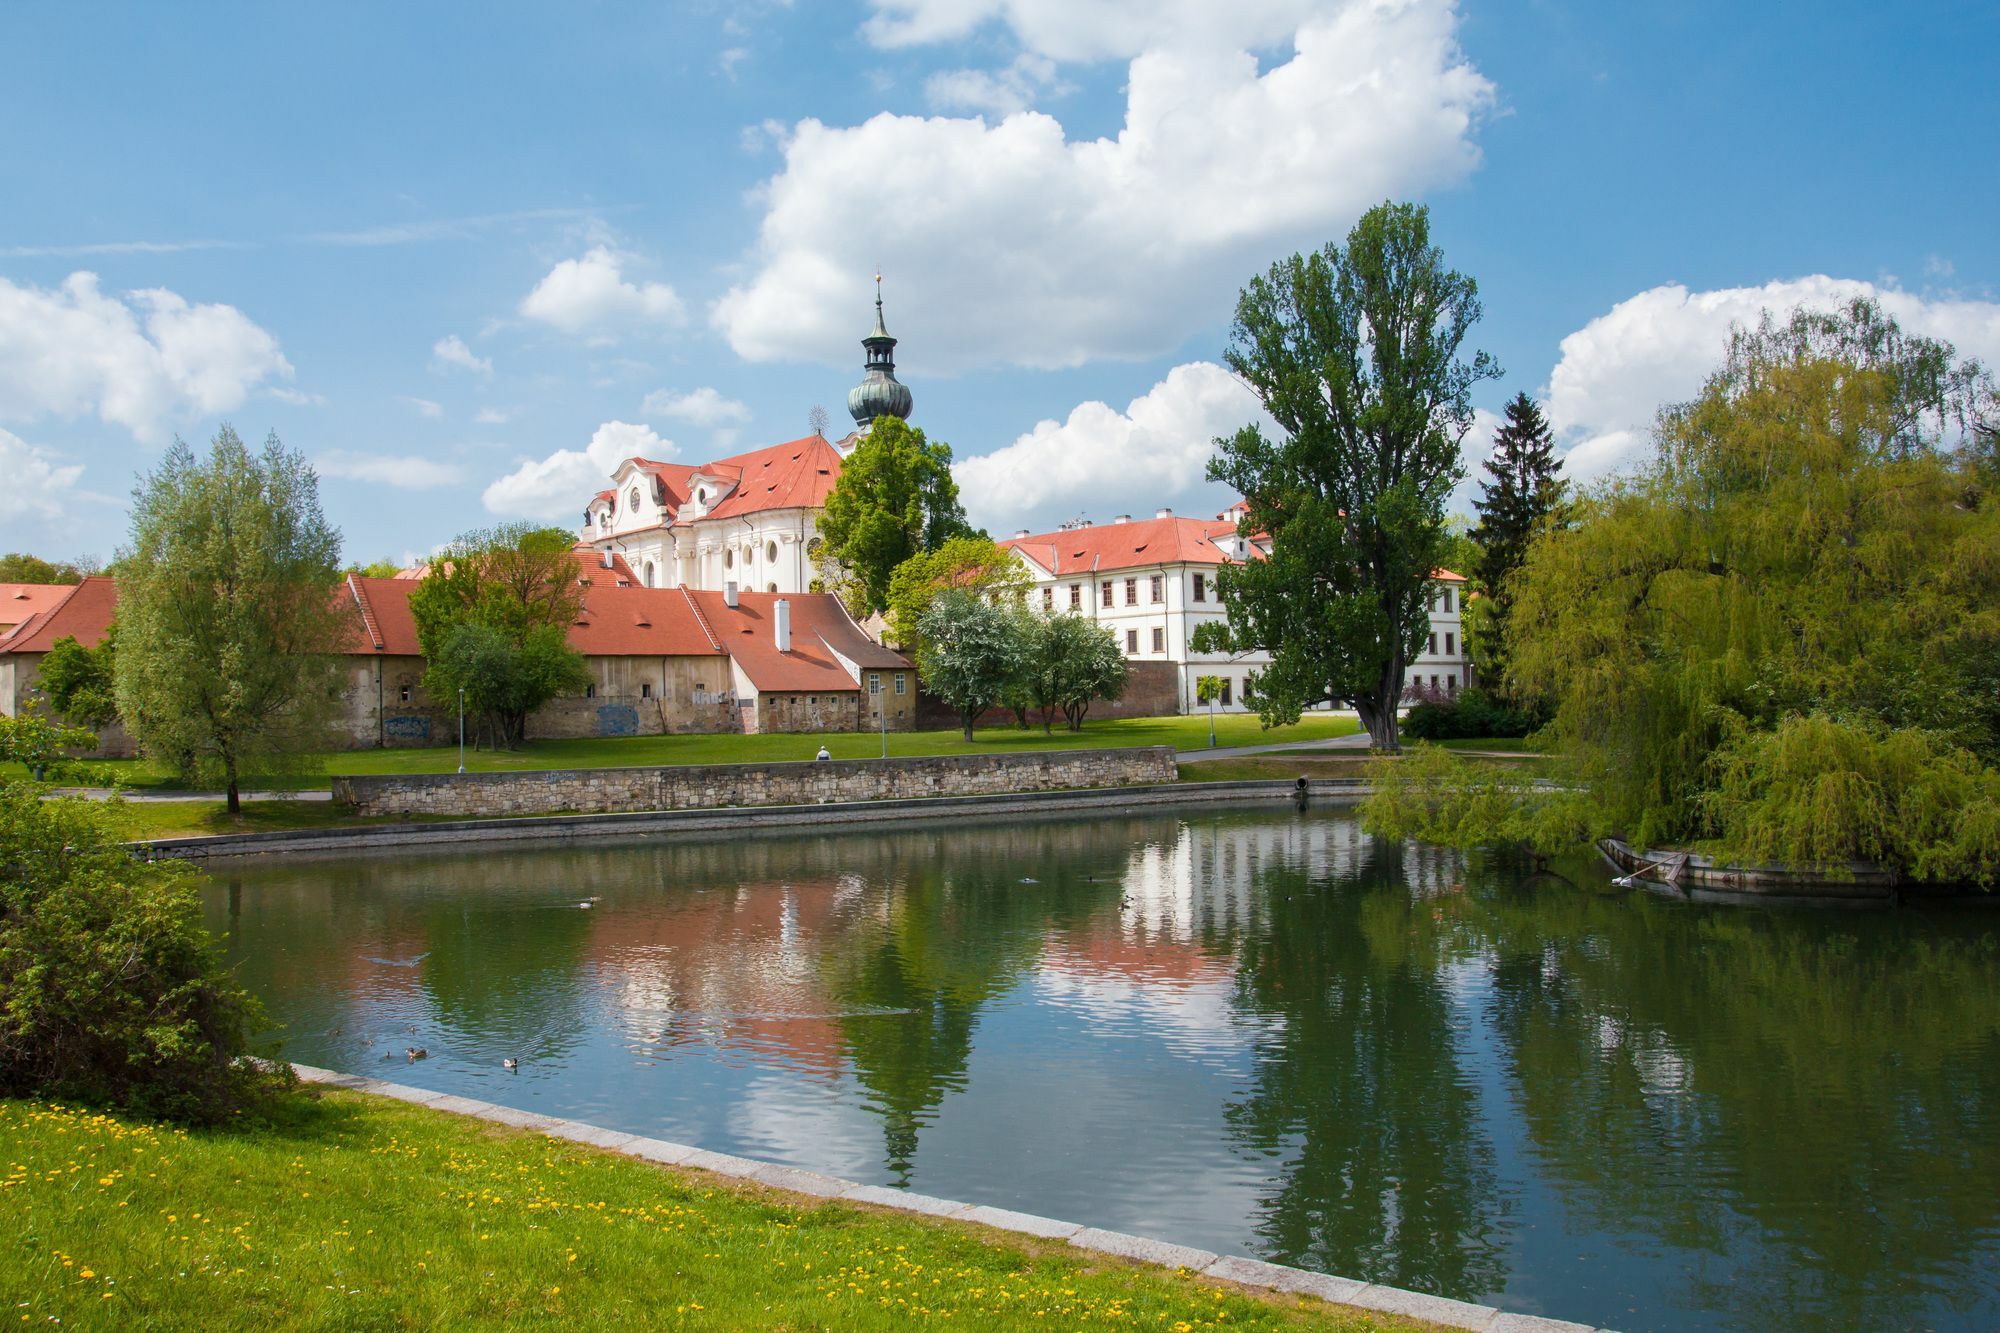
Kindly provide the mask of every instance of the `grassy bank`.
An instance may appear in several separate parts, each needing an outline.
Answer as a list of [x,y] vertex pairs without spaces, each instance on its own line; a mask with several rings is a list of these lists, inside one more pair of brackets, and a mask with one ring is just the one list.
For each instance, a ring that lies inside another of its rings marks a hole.
[[[699,735],[536,741],[517,751],[466,751],[466,767],[472,771],[513,771],[645,765],[771,762],[812,759],[823,744],[836,759],[876,758],[883,752],[880,733],[841,732],[808,734]],[[1012,727],[979,729],[969,745],[956,730],[889,734],[891,757],[1161,745],[1193,750],[1208,746],[1208,717],[1200,715],[1087,722],[1081,733]],[[455,772],[460,754],[454,746],[334,752],[315,757],[317,777],[247,780],[246,787],[326,789],[329,774],[423,774]],[[1311,714],[1293,726],[1264,730],[1254,716],[1235,715],[1215,719],[1218,744],[1228,746],[1332,738],[1353,733],[1358,727],[1353,718]],[[168,790],[170,781],[158,767],[141,759],[96,764],[107,778],[134,789]],[[0,767],[20,774],[19,764]]]
[[27,1323],[69,1327],[317,1328],[542,1325],[557,1327],[865,1329],[940,1323],[973,1328],[1127,1325],[1155,1328],[1418,1328],[1424,1326],[1313,1303],[1260,1299],[1172,1273],[1089,1258],[1068,1247],[762,1190],[746,1190],[540,1136],[353,1093],[302,1101],[266,1130],[193,1134],[24,1102],[0,1101],[0,1203],[10,1223],[0,1243],[0,1298]]

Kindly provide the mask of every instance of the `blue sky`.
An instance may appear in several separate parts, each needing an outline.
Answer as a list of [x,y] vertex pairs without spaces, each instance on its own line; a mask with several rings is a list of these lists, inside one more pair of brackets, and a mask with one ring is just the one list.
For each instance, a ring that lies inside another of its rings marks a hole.
[[1343,236],[1360,210],[1386,196],[1426,201],[1449,260],[1479,279],[1487,315],[1474,336],[1508,371],[1481,395],[1488,410],[1521,388],[1545,400],[1578,474],[1598,476],[1635,456],[1655,406],[1692,390],[1734,321],[1764,309],[1873,291],[1907,323],[2000,362],[2000,265],[1995,258],[1998,9],[1972,4],[1749,6],[1294,0],[892,0],[788,4],[184,6],[14,4],[0,10],[0,472],[0,548],[111,556],[131,484],[173,434],[202,441],[225,419],[253,439],[272,429],[315,461],[353,559],[402,558],[504,516],[575,521],[607,459],[632,451],[693,461],[802,435],[814,403],[844,428],[877,263],[917,424],[954,445],[972,517],[998,532],[1165,506],[1208,512],[1222,500],[1200,477],[1209,440],[1255,410],[1218,366],[1235,289],[1280,254]]

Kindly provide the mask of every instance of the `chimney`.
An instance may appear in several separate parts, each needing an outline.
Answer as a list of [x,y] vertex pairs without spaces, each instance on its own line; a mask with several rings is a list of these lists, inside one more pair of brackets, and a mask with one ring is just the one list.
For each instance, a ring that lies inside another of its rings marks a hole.
[[782,653],[791,652],[791,625],[789,600],[779,599],[773,605],[773,619],[776,650]]
[[724,593],[725,605],[732,609],[739,606],[738,585],[736,581],[725,581]]
[[1113,523],[1118,524],[1124,524],[1131,522],[1131,515],[1127,514],[1121,514],[1114,517]]
[[1014,540],[1021,540],[1025,539],[1031,535],[1029,530],[1024,528],[1016,531],[1014,534]]
[[1156,511],[1155,519],[1165,519],[1173,517],[1173,510],[1168,507],[1162,507]]
[[602,567],[608,570],[614,568],[614,556],[612,550],[608,548],[602,552]]

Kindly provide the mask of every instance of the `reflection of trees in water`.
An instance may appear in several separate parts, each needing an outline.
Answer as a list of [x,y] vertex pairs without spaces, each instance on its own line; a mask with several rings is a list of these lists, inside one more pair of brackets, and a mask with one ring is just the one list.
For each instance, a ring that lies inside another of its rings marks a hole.
[[2000,950],[1989,920],[1911,912],[1854,917],[1824,913],[1694,908],[1664,901],[1492,888],[1464,904],[1464,931],[1493,957],[1494,1017],[1516,1097],[1545,1171],[1564,1186],[1569,1205],[1612,1234],[1640,1229],[1682,1249],[1718,1256],[1716,1276],[1689,1278],[1689,1304],[1733,1312],[1753,1326],[1904,1326],[1933,1308],[1912,1289],[1930,1280],[1939,1292],[1985,1289],[1985,1316],[1995,1310],[1991,1274],[2000,1199]]
[[1307,866],[1270,864],[1258,872],[1268,923],[1242,943],[1236,1002],[1242,1011],[1264,1018],[1273,1034],[1260,1054],[1249,1092],[1227,1110],[1231,1130],[1245,1147],[1283,1163],[1259,1228],[1271,1256],[1288,1263],[1462,1297],[1499,1289],[1505,1272],[1494,1223],[1498,1208],[1491,1151],[1478,1118],[1477,1095],[1463,1069],[1451,996],[1440,974],[1450,956],[1431,889],[1451,888],[1450,866],[1399,847],[1362,842],[1333,875],[1314,875]]

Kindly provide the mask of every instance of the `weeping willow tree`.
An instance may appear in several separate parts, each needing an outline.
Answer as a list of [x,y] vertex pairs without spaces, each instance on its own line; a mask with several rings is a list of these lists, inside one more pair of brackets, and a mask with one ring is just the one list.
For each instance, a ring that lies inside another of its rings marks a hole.
[[[1553,711],[1547,738],[1563,757],[1567,785],[1588,795],[1595,823],[1649,845],[1693,846],[1718,855],[1826,867],[1862,859],[1895,866],[1918,878],[1991,880],[2000,865],[2000,638],[2000,486],[1995,486],[1993,381],[1943,343],[1905,333],[1872,302],[1858,301],[1837,312],[1804,312],[1734,334],[1725,361],[1694,400],[1662,411],[1651,464],[1586,496],[1568,527],[1544,532],[1531,547],[1515,588],[1510,690]],[[1478,793],[1433,797],[1421,807],[1460,842],[1476,840],[1480,820],[1438,815]],[[1518,807],[1553,798],[1517,791]]]

